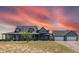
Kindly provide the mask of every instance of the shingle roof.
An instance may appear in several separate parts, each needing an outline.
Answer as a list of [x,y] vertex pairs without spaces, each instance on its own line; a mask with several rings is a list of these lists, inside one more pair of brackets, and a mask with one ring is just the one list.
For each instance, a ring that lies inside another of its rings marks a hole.
[[41,29],[37,30],[37,33],[43,33],[44,34],[49,33],[49,30],[48,30],[43,27]]
[[69,32],[71,31],[66,31],[56,30],[52,32],[54,36],[64,36]]
[[[55,36],[64,36],[65,35],[69,32],[71,31],[68,30],[55,30],[51,33]],[[75,32],[79,37],[79,31],[73,31],[71,32]]]
[[23,28],[21,29],[26,28],[36,28],[37,30],[37,26],[17,26],[17,28]]
[[[2,33],[5,34],[25,34],[22,32],[17,33],[13,32],[10,32],[8,33]],[[29,33],[32,34],[40,34],[38,33]]]
[[15,32],[29,32],[27,31],[31,28],[36,30],[34,31],[38,30],[37,26],[17,26],[15,30]]

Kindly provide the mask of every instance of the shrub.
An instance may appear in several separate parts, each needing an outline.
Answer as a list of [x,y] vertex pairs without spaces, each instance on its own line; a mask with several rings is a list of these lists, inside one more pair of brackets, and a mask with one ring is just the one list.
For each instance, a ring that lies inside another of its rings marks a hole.
[[23,38],[28,40],[32,38],[32,34],[30,33],[25,33],[21,35]]

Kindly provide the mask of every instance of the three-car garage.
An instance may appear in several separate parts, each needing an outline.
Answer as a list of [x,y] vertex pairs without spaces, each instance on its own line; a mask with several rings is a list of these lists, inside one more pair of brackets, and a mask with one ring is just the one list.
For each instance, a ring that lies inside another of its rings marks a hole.
[[73,31],[55,31],[53,32],[54,38],[54,40],[57,41],[77,41],[78,40],[78,36],[77,33],[76,33]]

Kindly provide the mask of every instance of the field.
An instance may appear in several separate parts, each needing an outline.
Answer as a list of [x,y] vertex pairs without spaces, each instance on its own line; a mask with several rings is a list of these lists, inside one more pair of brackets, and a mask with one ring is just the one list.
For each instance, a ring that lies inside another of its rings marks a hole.
[[64,53],[71,52],[75,52],[75,51],[65,46],[60,44],[53,41],[28,41],[30,42],[24,41],[12,41],[8,42],[10,41],[5,42],[1,41],[0,44],[0,52],[5,53],[62,53],[66,52]]

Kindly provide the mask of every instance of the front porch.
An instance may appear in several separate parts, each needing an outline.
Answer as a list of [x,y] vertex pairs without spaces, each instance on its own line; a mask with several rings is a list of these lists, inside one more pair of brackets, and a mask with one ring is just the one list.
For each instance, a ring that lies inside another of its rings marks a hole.
[[29,37],[25,36],[28,34],[18,33],[5,33],[3,34],[2,35],[2,40],[5,41],[25,41],[32,40],[32,33],[31,36],[27,36]]
[[41,34],[35,33],[31,34],[31,32],[29,37],[27,37],[27,34],[29,33],[23,34],[25,33],[3,33],[2,36],[2,40],[5,41],[31,41],[31,40],[35,41],[39,40],[44,41],[48,41],[50,38],[49,34]]

